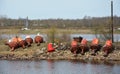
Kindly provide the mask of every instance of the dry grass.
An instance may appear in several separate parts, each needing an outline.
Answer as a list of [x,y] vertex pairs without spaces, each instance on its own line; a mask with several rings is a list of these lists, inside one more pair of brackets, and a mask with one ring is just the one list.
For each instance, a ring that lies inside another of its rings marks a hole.
[[[40,33],[42,33],[47,34],[50,30],[50,28],[46,28],[36,29],[25,30],[23,31],[20,29],[13,28],[11,29],[12,28],[8,29],[2,29],[2,27],[0,30],[0,34],[19,34],[17,33],[26,34],[35,34],[39,32]],[[76,34],[74,33],[88,34],[95,34],[93,33],[97,32],[101,33],[97,30],[102,30],[99,28],[95,30],[94,28],[84,28],[82,29],[80,28],[81,29],[77,28],[73,29],[75,28],[64,28],[66,29],[55,28],[57,31],[57,33],[68,33],[69,34],[73,33]],[[116,30],[114,30],[114,33],[119,34],[120,34],[120,31]]]
[[[49,29],[37,29],[25,30],[23,31],[19,29],[0,29],[0,34],[19,34],[17,33],[26,34],[35,34],[39,32],[41,33],[45,33],[45,34],[49,32],[51,30]],[[56,27],[57,33],[66,33],[70,34],[71,33],[87,33],[85,34],[89,33],[93,33],[92,30],[88,29],[57,29]]]

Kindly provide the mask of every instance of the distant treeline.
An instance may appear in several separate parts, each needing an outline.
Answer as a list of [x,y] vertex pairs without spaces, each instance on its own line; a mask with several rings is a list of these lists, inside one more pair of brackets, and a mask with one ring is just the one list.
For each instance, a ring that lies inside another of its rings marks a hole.
[[[86,16],[82,19],[40,19],[32,20],[28,19],[29,26],[27,27],[30,28],[49,28],[50,26],[54,26],[58,28],[93,28],[101,26],[108,28],[109,28],[110,24],[111,24],[111,20],[110,17],[90,17]],[[4,17],[0,17],[0,27],[3,28],[13,28],[13,26],[17,28],[21,28],[25,27],[26,19],[27,18],[22,19],[24,18],[14,19]],[[120,17],[116,16],[114,16],[114,28],[120,27]]]

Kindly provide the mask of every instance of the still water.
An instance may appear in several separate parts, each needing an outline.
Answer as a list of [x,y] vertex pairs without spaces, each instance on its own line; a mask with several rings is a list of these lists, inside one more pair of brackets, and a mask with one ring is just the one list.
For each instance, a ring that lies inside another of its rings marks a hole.
[[[71,40],[74,38],[72,37],[77,37],[81,36],[89,41],[90,41],[97,36],[93,34],[68,34],[67,37],[68,38]],[[1,36],[0,34],[0,38],[5,39],[11,39],[11,38],[16,36],[16,34],[2,34]],[[114,41],[116,42],[120,41],[120,34],[114,34]],[[40,34],[43,38],[44,36],[44,40],[47,41],[48,41],[48,36],[45,34]],[[27,34],[21,34],[17,35],[19,36],[23,39],[25,39],[25,38]],[[30,35],[33,39],[36,35],[37,34],[30,34]],[[59,35],[58,33],[57,36],[59,36],[61,38],[63,37],[61,36],[62,34]],[[97,37],[99,38],[100,35],[98,33]]]
[[96,63],[84,62],[69,60],[57,60],[59,61],[51,60],[47,60],[31,61],[12,61],[4,60],[0,60],[0,74],[120,74],[120,65],[114,64],[104,64]]

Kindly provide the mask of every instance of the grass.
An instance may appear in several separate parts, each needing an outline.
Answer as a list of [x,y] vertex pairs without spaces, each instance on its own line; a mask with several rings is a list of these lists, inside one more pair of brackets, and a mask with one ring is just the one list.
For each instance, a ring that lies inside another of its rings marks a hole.
[[46,47],[48,45],[45,43],[43,43],[39,46],[36,45],[38,44],[33,43],[31,47],[28,47],[24,49],[20,47],[21,48],[17,48],[14,52],[10,52],[10,48],[6,45],[3,43],[5,42],[0,40],[0,55],[14,54],[17,56],[29,55],[33,55],[37,49],[41,49],[42,47]]
[[[51,30],[49,29],[37,29],[25,30],[23,31],[19,29],[0,29],[0,34],[16,34],[20,33],[25,34],[35,34],[39,32],[40,33],[45,33],[45,34],[49,32]],[[74,33],[94,33],[89,29],[60,29],[56,28],[58,34],[59,33],[67,33],[69,34]]]

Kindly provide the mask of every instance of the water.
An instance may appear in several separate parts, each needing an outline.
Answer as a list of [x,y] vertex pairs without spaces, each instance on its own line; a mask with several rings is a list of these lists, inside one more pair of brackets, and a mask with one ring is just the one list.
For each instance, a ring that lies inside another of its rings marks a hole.
[[[93,34],[70,34],[69,37],[71,41],[73,38],[73,37],[77,37],[82,36],[82,37],[88,39],[86,40],[90,41],[94,38],[97,37]],[[15,34],[11,34],[7,35],[8,34],[3,34],[2,33],[1,38],[6,39],[12,39],[10,38],[17,36]],[[116,42],[120,41],[120,34],[114,34],[114,41]],[[44,41],[48,41],[48,38],[46,34],[40,34],[43,38],[44,36]],[[26,35],[27,34],[19,34],[19,36],[23,39],[25,39]],[[30,34],[30,35],[33,39],[36,35],[37,34]],[[59,36],[59,35],[58,34],[58,36]],[[99,35],[98,36],[99,38]],[[62,37],[61,36],[61,38],[62,38]]]
[[0,74],[119,74],[120,69],[120,65],[114,64],[105,64],[93,63],[76,61],[68,60],[60,60],[56,61],[52,60],[48,60],[32,61],[14,61],[0,60]]
[[[71,34],[70,38],[71,36],[71,40],[73,37],[77,37],[81,36],[89,41],[90,41],[94,38],[95,38],[97,37],[93,34]],[[114,40],[115,42],[120,41],[120,34],[114,34]],[[99,33],[97,36],[98,37],[100,37]]]

